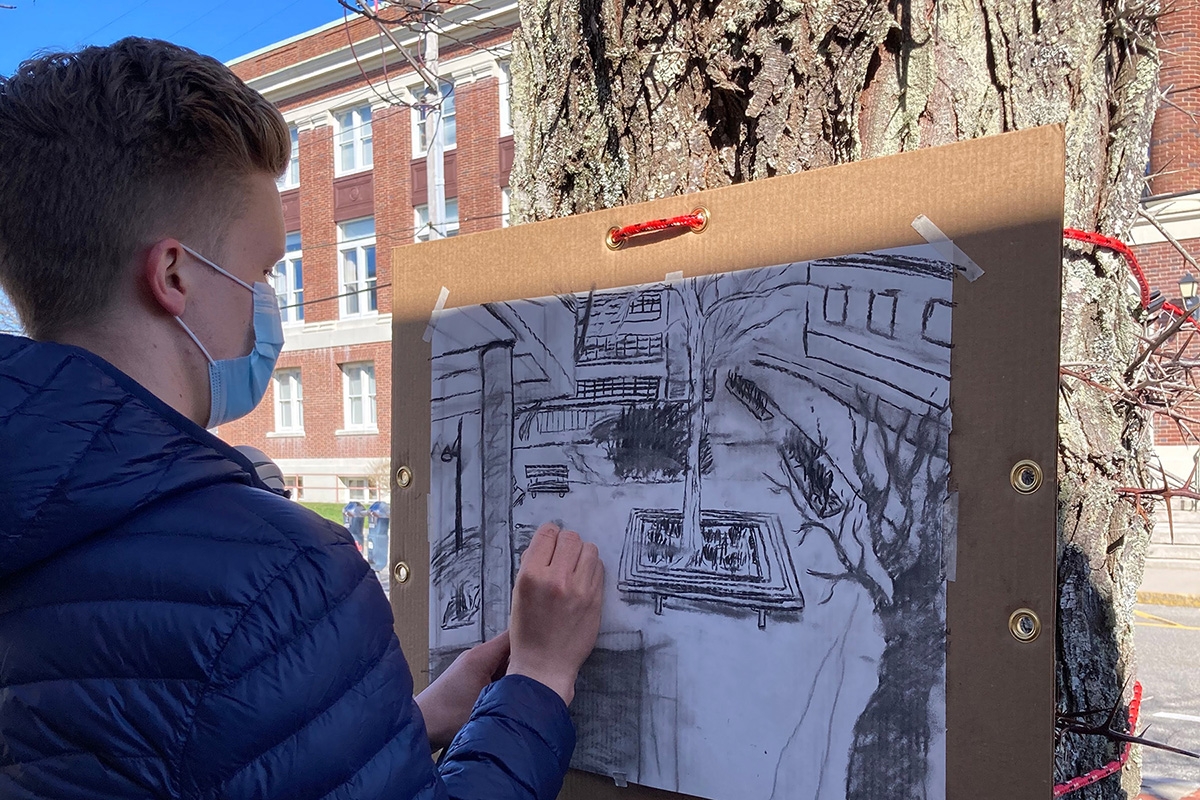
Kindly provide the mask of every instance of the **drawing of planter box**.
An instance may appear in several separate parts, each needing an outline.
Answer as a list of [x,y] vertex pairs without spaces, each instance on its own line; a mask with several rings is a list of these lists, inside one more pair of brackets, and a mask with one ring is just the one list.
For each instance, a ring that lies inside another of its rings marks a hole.
[[685,552],[681,511],[661,509],[635,509],[631,514],[622,551],[618,589],[626,594],[648,594],[654,597],[656,614],[662,614],[665,598],[678,598],[757,611],[759,628],[765,628],[767,613],[773,611],[798,611],[805,607],[792,560],[778,516],[771,514],[735,511],[703,511],[701,515],[702,546],[700,552]]

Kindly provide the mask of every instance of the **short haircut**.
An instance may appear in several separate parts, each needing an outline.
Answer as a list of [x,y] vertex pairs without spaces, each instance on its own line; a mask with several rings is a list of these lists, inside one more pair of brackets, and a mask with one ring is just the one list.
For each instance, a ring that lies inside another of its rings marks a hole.
[[287,166],[291,145],[289,132],[278,110],[217,60],[164,41],[129,37],[106,47],[88,47],[77,52],[48,54],[25,61],[11,77],[0,76],[0,280],[31,337],[44,340],[100,320],[126,276],[123,272],[141,249],[166,236],[184,239],[218,258],[223,230],[244,206],[246,178],[258,172],[279,176]]

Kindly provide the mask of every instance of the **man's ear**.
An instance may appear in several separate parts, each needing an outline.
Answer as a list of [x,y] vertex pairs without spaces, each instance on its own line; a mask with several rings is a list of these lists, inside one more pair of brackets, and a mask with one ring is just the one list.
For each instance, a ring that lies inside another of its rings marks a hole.
[[181,270],[183,256],[185,252],[181,244],[176,239],[166,238],[158,241],[146,251],[140,269],[141,275],[153,299],[166,313],[177,317],[183,314],[186,304],[188,287]]

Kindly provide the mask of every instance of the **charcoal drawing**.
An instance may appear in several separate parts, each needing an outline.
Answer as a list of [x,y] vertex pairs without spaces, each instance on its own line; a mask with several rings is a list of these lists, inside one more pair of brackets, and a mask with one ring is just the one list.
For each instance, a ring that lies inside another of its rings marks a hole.
[[945,772],[945,583],[942,535],[946,517],[953,268],[926,245],[572,295],[498,302],[444,311],[434,325],[432,377],[430,666],[435,675],[459,652],[505,629],[519,557],[539,523],[558,518],[596,542],[608,567],[602,635],[580,678],[572,711],[580,736],[573,766],[626,781],[709,798],[942,798]]

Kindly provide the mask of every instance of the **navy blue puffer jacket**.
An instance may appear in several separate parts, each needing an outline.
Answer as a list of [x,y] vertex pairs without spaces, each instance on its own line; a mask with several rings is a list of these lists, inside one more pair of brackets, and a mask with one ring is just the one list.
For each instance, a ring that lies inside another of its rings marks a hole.
[[418,798],[553,798],[559,790],[575,741],[565,705],[551,690],[529,679],[508,676],[484,691],[466,728],[435,767],[385,595],[346,531],[265,488],[242,455],[183,417],[105,361],[78,348],[0,335],[0,798],[104,799],[111,798],[335,798],[349,800]]

